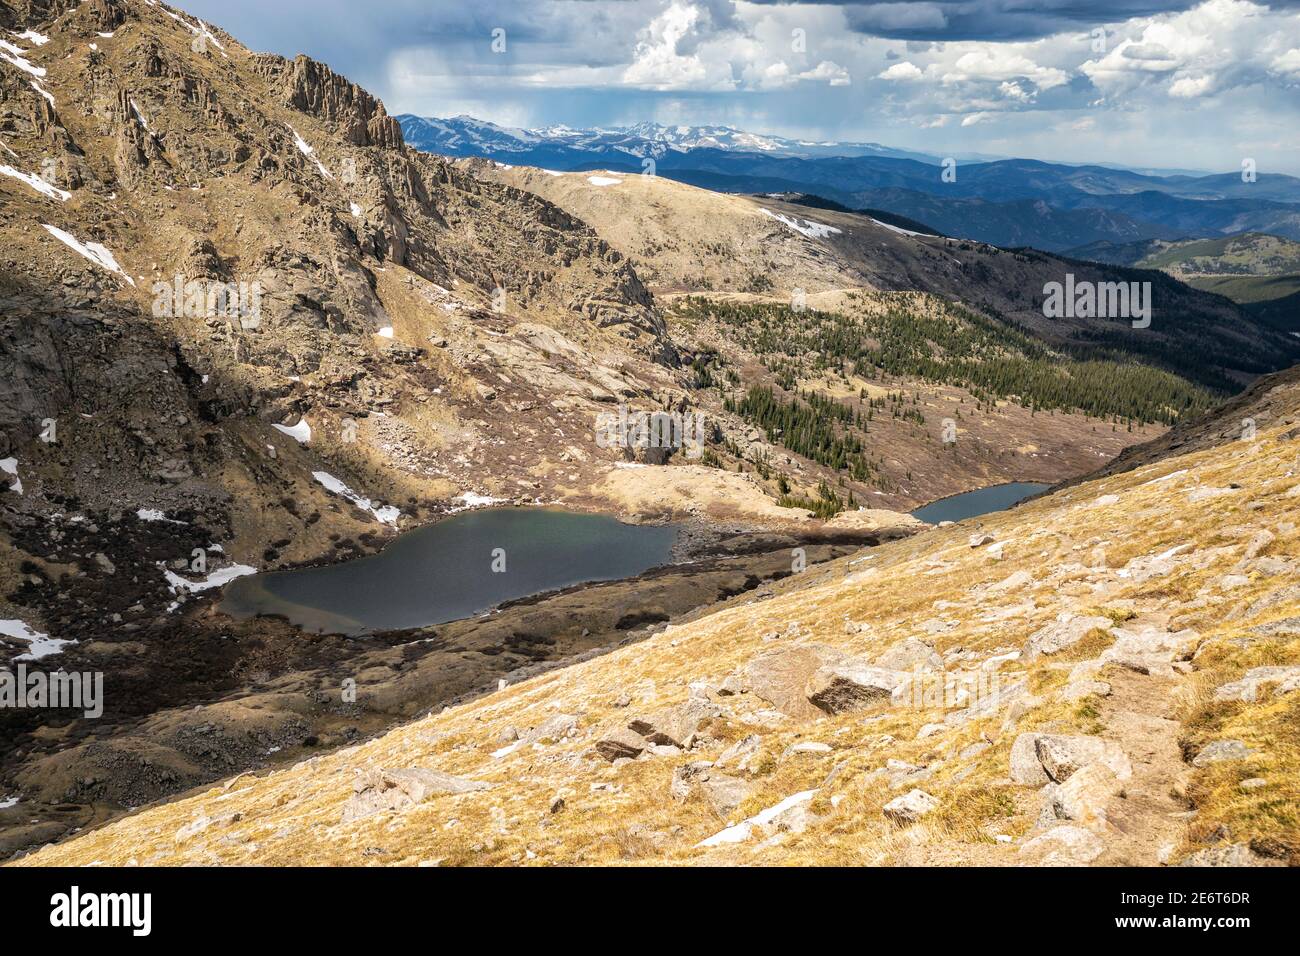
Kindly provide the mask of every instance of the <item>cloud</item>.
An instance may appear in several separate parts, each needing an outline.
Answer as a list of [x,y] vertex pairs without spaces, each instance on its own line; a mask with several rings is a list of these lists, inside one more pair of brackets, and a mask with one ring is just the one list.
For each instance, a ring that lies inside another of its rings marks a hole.
[[1214,88],[1214,77],[1210,75],[1196,77],[1182,77],[1174,81],[1169,88],[1169,95],[1178,98],[1193,98],[1202,96]]
[[1193,99],[1259,83],[1281,63],[1287,63],[1283,38],[1300,33],[1300,15],[1242,0],[1211,0],[1179,14],[1137,19],[1115,27],[1119,40],[1103,56],[1083,62],[1078,70],[1107,96],[1131,95],[1148,88],[1162,89],[1168,96],[1179,99]]
[[920,80],[924,75],[923,71],[909,61],[902,61],[891,66],[878,75],[879,79],[894,81],[911,81]]
[[1040,66],[1021,54],[1012,49],[985,46],[960,56],[950,70],[942,75],[942,82],[947,85],[975,80],[1005,81],[1023,77],[1033,80],[1040,89],[1049,89],[1067,83],[1067,75],[1062,70]]
[[[675,0],[643,30],[633,55],[633,61],[622,73],[622,83],[660,91],[692,89],[717,90],[735,89],[736,83],[730,64],[703,55],[699,30],[705,20],[701,7],[681,0]],[[679,53],[679,47],[695,47],[690,54]]]
[[[1241,149],[1295,169],[1300,161],[1300,0],[887,0],[795,3],[761,0],[479,0],[471,4],[402,0],[366,5],[340,0],[179,0],[190,12],[215,22],[255,48],[316,56],[382,97],[390,111],[442,115],[464,112],[509,125],[625,125],[646,120],[697,125],[718,124],[809,140],[869,140],[945,155],[963,151],[1125,162],[1150,166],[1201,163],[1236,167]],[[491,30],[505,29],[509,50],[492,53]]]
[[1274,59],[1271,65],[1276,72],[1300,76],[1300,48],[1292,48]]

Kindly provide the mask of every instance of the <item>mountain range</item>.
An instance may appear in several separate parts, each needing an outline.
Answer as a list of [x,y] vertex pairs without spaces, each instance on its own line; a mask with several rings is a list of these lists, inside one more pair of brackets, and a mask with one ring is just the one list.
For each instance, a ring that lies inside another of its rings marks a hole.
[[524,164],[564,171],[599,169],[640,173],[651,158],[655,174],[725,192],[805,192],[838,202],[848,208],[877,208],[922,222],[945,235],[982,241],[1005,247],[1030,246],[1048,251],[1062,251],[1091,243],[1210,237],[1253,231],[1300,239],[1300,178],[1264,171],[1246,182],[1240,172],[1216,174],[1151,173],[1097,165],[1076,166],[1021,159],[957,158],[946,177],[943,158],[871,144],[805,143],[718,127],[666,127],[650,124],[611,130],[510,129],[467,117],[432,119],[403,114],[398,117],[409,142],[418,149],[451,156],[481,156],[509,164]]

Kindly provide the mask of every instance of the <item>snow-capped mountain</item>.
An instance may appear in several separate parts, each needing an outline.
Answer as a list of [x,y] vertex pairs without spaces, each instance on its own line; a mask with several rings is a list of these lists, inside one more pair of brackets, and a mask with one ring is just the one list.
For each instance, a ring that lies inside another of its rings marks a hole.
[[725,126],[668,126],[649,121],[625,127],[579,129],[563,125],[531,129],[506,127],[465,115],[445,118],[398,115],[407,142],[422,150],[448,155],[492,155],[498,159],[502,153],[532,153],[552,147],[594,153],[616,152],[641,159],[661,157],[667,153],[703,149],[801,157],[834,156],[872,156],[912,159],[930,163],[940,162],[936,157],[872,143],[850,142],[811,142],[772,135],[752,133]]

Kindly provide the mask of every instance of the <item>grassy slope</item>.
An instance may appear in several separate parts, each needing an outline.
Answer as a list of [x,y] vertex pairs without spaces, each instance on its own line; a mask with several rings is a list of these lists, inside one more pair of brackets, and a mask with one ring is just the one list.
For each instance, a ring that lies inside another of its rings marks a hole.
[[[1300,664],[1300,631],[1263,636],[1255,628],[1300,614],[1296,569],[1297,444],[1285,419],[1252,442],[1236,441],[1081,485],[982,521],[984,530],[1006,544],[1002,560],[968,545],[969,525],[939,529],[794,576],[765,601],[748,596],[726,609],[596,659],[546,675],[398,729],[379,739],[259,778],[243,777],[190,798],[151,809],[23,860],[28,864],[126,863],[457,864],[672,862],[781,863],[1040,863],[1024,844],[1039,811],[1036,793],[1007,780],[1009,750],[1018,733],[1034,729],[1117,738],[1134,765],[1134,778],[1107,807],[1112,823],[1091,824],[1107,847],[1094,862],[1151,864],[1187,854],[1222,824],[1232,839],[1297,859],[1300,810],[1300,693],[1250,704],[1213,702],[1212,689],[1261,664]],[[821,643],[872,655],[906,638],[929,634],[950,668],[971,667],[1014,648],[1060,613],[1100,611],[1126,628],[1193,629],[1199,637],[1195,663],[1184,673],[1152,678],[1109,663],[1098,673],[1113,693],[1068,701],[1059,696],[1070,667],[1107,647],[1115,634],[1099,631],[1058,657],[1005,663],[1003,673],[1023,676],[1038,704],[967,721],[917,740],[918,730],[943,712],[885,707],[806,722],[776,719],[756,694],[714,698],[725,710],[696,751],[612,766],[592,751],[597,739],[641,713],[686,700],[690,682],[717,683],[761,653],[793,644]],[[695,846],[725,825],[698,799],[677,802],[668,793],[674,767],[716,756],[747,733],[760,736],[760,751],[747,778],[752,790],[731,819],[748,816],[798,792],[815,789],[808,829],[708,851]],[[429,767],[494,783],[492,791],[431,798],[413,807],[341,825],[339,817],[360,768]],[[924,822],[902,831],[880,816],[883,804],[897,795],[881,767],[892,758],[927,767],[922,787],[940,801]],[[535,727],[558,714],[574,715],[571,734],[547,736],[495,759],[502,729]],[[1241,739],[1255,752],[1248,759],[1195,769],[1181,759],[1220,737]],[[1144,575],[1154,556],[1184,545],[1157,573]],[[828,744],[825,751],[789,753],[791,744]],[[1247,777],[1267,781],[1259,790],[1239,787]]]

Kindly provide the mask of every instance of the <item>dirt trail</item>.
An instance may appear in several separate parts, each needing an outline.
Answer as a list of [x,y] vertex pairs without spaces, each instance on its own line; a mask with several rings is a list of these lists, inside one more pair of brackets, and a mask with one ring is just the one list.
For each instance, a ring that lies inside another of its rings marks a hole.
[[1107,814],[1106,849],[1093,865],[1150,866],[1162,864],[1161,851],[1179,846],[1185,834],[1187,805],[1173,795],[1178,784],[1188,773],[1178,742],[1181,725],[1174,716],[1179,686],[1185,678],[1149,676],[1115,666],[1107,676],[1113,692],[1103,700],[1101,721],[1107,726],[1103,736],[1123,741],[1134,773],[1119,795],[1110,802]]

